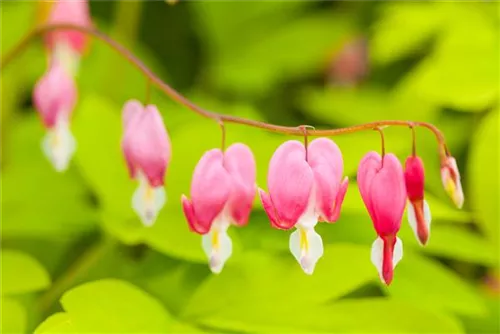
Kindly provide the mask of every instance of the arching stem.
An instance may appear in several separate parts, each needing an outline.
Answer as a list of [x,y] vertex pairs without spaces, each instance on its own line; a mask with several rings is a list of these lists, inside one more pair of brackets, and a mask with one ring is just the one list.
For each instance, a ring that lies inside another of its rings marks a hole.
[[[154,73],[138,58],[130,51],[122,45],[94,27],[88,27],[69,24],[51,24],[38,27],[29,33],[9,52],[2,59],[0,66],[0,71],[3,71],[8,64],[19,56],[34,39],[54,30],[74,30],[91,36],[102,41],[117,52],[125,59],[142,73],[155,86],[175,101],[183,105],[194,112],[204,117],[212,119],[217,122],[234,123],[259,128],[278,133],[297,136],[303,136],[303,130],[299,127],[290,127],[271,124],[230,115],[224,115],[201,108],[163,81]],[[438,143],[439,151],[442,163],[445,162],[449,152],[446,146],[444,137],[438,128],[429,123],[423,122],[414,122],[399,120],[383,120],[342,128],[319,130],[314,129],[307,131],[308,136],[334,136],[368,130],[372,130],[379,127],[392,126],[402,126],[406,127],[413,126],[423,127],[433,132]]]

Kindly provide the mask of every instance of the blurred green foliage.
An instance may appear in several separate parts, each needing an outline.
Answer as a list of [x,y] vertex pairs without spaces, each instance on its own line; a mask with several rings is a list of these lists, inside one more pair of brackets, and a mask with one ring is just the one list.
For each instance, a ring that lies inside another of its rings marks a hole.
[[[426,166],[426,195],[434,215],[429,246],[420,248],[405,220],[400,233],[406,252],[390,287],[382,286],[369,259],[369,247],[375,235],[354,181],[358,162],[367,151],[379,149],[377,133],[365,132],[334,138],[344,153],[345,171],[351,181],[340,220],[334,225],[321,224],[317,227],[325,242],[325,253],[312,277],[304,275],[288,252],[288,233],[271,229],[258,199],[248,227],[231,229],[235,251],[221,275],[210,275],[198,235],[189,232],[179,204],[180,195],[188,193],[193,169],[203,152],[221,144],[217,123],[198,117],[154,90],[153,100],[162,112],[173,143],[173,158],[166,181],[169,200],[152,229],[143,227],[132,210],[131,197],[136,185],[128,177],[120,148],[121,127],[120,108],[127,99],[145,97],[145,79],[114,52],[96,40],[82,63],[78,79],[80,99],[71,125],[78,142],[71,169],[63,175],[54,172],[39,148],[44,131],[31,104],[31,88],[45,70],[45,57],[40,43],[35,43],[2,73],[2,260],[2,333],[147,332],[195,333],[202,332],[261,333],[292,332],[499,333],[499,142],[499,4],[494,2],[249,2],[181,2],[173,6],[163,2],[90,2],[95,24],[134,50],[147,65],[198,104],[210,110],[287,125],[310,124],[320,127],[337,127],[384,119],[400,119],[432,122],[444,132],[450,149],[459,161],[466,198],[464,211],[454,209],[442,190],[436,144],[431,133],[418,129],[416,147]],[[330,66],[337,61],[346,42],[361,37],[368,41],[369,74],[350,88],[335,84],[335,73]],[[228,142],[246,142],[256,154],[259,187],[266,187],[267,164],[273,152],[286,138],[247,127],[227,125]],[[3,55],[33,26],[37,5],[33,2],[1,2]],[[411,150],[411,136],[407,129],[386,129],[387,148],[403,160]]]

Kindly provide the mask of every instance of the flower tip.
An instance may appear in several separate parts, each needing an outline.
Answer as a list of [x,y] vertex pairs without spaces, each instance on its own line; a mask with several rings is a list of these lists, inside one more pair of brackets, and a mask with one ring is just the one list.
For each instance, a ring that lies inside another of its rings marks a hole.
[[223,266],[218,256],[211,256],[209,260],[209,267],[212,273],[217,274],[219,274],[222,270]]
[[419,200],[417,201],[410,201],[407,208],[408,220],[409,224],[413,231],[417,240],[421,246],[425,246],[427,244],[430,234],[430,227],[432,218],[429,206],[426,200]]
[[461,182],[460,175],[455,158],[449,156],[444,163],[441,168],[441,175],[443,186],[448,195],[452,200],[457,208],[462,208],[464,201],[464,197]]
[[312,275],[314,271],[315,265],[315,264],[309,256],[303,256],[302,258],[301,256],[300,263],[301,267],[305,274],[310,275]]

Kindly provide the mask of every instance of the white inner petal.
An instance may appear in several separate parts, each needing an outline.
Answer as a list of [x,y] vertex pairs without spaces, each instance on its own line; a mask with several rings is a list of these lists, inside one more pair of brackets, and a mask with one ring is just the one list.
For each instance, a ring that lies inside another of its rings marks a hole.
[[[378,236],[377,239],[373,242],[371,250],[371,261],[376,268],[379,274],[381,281],[384,282],[383,273],[383,264],[384,244],[383,240]],[[403,256],[403,247],[402,242],[400,238],[396,237],[396,241],[394,246],[393,255],[393,270],[401,260]]]
[[401,260],[403,256],[403,247],[402,242],[400,238],[396,237],[396,242],[394,246],[393,257],[393,270],[396,266]]
[[324,251],[322,239],[320,235],[314,229],[318,222],[319,214],[315,213],[316,201],[316,191],[314,185],[313,185],[307,209],[298,220],[295,226],[296,230],[290,235],[289,244],[290,251],[302,268],[305,273],[311,275],[313,272],[318,261],[322,256]]
[[[66,170],[73,155],[76,149],[76,142],[69,128],[69,122],[62,116],[57,119],[55,126],[48,131],[42,142],[42,150],[57,171],[61,172]],[[60,114],[64,116],[64,113]]]
[[383,241],[380,237],[376,237],[378,238],[373,242],[371,250],[371,261],[376,268],[379,274],[380,279],[384,282],[384,280],[382,276],[383,260]]
[[157,217],[159,212],[166,202],[166,194],[163,186],[152,187],[143,173],[138,170],[138,175],[139,185],[132,198],[132,206],[140,218],[143,224],[148,227],[153,225]]
[[212,272],[217,274],[221,272],[226,262],[232,254],[232,242],[227,232],[230,225],[229,216],[224,209],[214,221],[209,232],[202,236],[202,247],[209,261],[209,266]]

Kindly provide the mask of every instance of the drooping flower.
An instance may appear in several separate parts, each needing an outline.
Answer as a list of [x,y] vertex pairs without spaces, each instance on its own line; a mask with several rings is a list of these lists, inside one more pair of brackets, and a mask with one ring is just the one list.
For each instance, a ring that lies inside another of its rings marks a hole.
[[77,93],[75,83],[58,62],[53,62],[48,70],[35,86],[33,94],[33,101],[36,108],[41,117],[42,122],[47,130],[47,134],[44,138],[42,144],[43,151],[54,167],[58,171],[63,171],[67,169],[70,160],[76,148],[76,142],[70,131],[69,125],[71,114],[75,106],[77,98]]
[[448,156],[445,163],[441,167],[441,175],[442,181],[444,188],[457,207],[460,208],[463,206],[464,198],[462,188],[460,175],[455,158]]
[[431,214],[429,206],[427,202],[424,198],[424,166],[422,160],[416,156],[409,156],[405,163],[405,181],[408,199],[409,200],[407,212],[409,222],[417,238],[423,246],[427,243],[430,233]]
[[290,236],[289,246],[292,253],[306,274],[312,274],[318,260],[323,254],[323,245],[321,237],[314,229],[318,221],[334,222],[338,220],[342,203],[348,186],[348,177],[342,179],[343,169],[343,163],[341,151],[334,142],[325,138],[320,138],[312,141],[308,146],[306,159],[306,150],[303,144],[297,141],[287,141],[278,148],[271,159],[268,175],[268,183],[269,195],[260,189],[259,192],[263,206],[273,226],[280,229],[298,228]]
[[405,207],[406,201],[406,196],[405,181],[402,167],[397,157],[392,154],[386,154],[382,159],[377,152],[369,152],[362,160],[358,168],[357,178],[359,190],[365,205],[369,213],[378,237],[372,245],[371,254],[371,260],[377,269],[381,279],[385,284],[389,285],[393,278],[393,270],[404,254],[401,240],[397,237]]
[[[85,50],[90,40],[87,35],[79,31],[66,29],[59,29],[45,34],[45,43],[51,55],[52,62],[54,58],[61,62],[69,74],[75,75],[77,71],[80,57]],[[90,17],[88,0],[58,0],[52,4],[47,20],[47,24],[70,24],[85,27],[91,27],[92,23]]]
[[195,169],[191,186],[191,201],[184,194],[181,199],[184,213],[192,231],[202,235],[202,247],[209,261],[210,270],[215,273],[220,273],[232,252],[232,242],[227,233],[228,227],[232,224],[240,226],[247,224],[256,190],[256,170],[254,157],[248,146],[238,143],[230,146],[224,153],[219,149],[213,149],[205,153],[200,160]]
[[132,206],[145,226],[152,226],[160,210],[166,202],[166,196],[164,188],[164,179],[171,156],[171,146],[169,137],[161,116],[155,105],[148,105],[144,107],[141,103],[135,100],[130,100],[124,105],[122,114],[124,131],[122,139],[122,148],[131,178],[139,180],[139,186],[132,198]]

